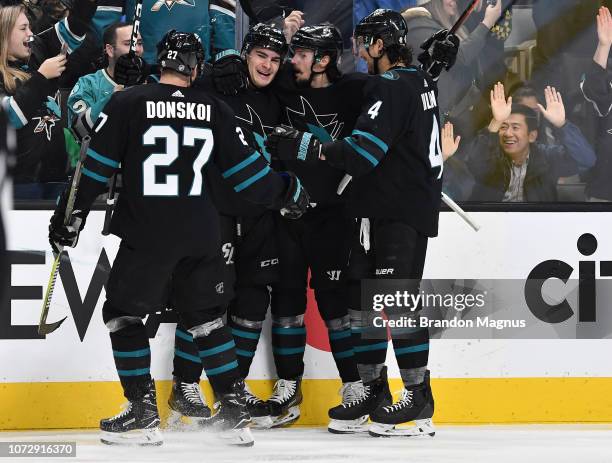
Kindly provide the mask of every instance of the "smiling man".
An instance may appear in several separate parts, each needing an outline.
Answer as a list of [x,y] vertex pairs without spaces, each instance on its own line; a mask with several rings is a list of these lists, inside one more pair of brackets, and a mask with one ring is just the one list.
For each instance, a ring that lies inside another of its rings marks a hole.
[[474,141],[469,151],[468,165],[477,182],[470,200],[479,201],[499,201],[510,202],[533,201],[553,201],[557,199],[556,187],[559,177],[573,175],[593,166],[595,162],[595,153],[578,128],[566,120],[564,107],[561,95],[553,88],[547,87],[545,91],[546,107],[538,105],[541,114],[554,128],[556,138],[561,144],[546,144],[536,143],[538,135],[538,122],[536,112],[528,106],[512,104],[512,98],[505,99],[503,84],[497,83],[491,94],[491,103],[493,118],[488,128],[482,131]]

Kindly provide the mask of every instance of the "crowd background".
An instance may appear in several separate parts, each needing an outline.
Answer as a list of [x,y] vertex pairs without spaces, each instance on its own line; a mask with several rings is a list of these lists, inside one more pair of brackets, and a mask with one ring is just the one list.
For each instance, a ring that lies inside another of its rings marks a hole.
[[[439,79],[439,105],[445,124],[440,140],[446,156],[444,190],[457,200],[479,202],[583,202],[583,201],[612,201],[612,69],[610,66],[611,23],[609,10],[612,0],[499,0],[497,3],[483,0],[458,33],[462,45],[455,67]],[[29,24],[19,26],[6,12],[17,1],[4,0],[0,9],[0,76],[3,77],[0,98],[11,120],[12,109],[20,143],[14,177],[15,200],[56,199],[78,160],[78,143],[71,127],[75,121],[67,102],[79,78],[109,67],[109,45],[112,49],[118,44],[103,43],[104,32],[114,20],[130,19],[133,4],[126,0],[28,0],[23,5]],[[345,47],[340,68],[343,72],[363,71],[363,65],[351,53],[351,33],[354,23],[376,8],[392,8],[403,12],[409,29],[408,41],[418,53],[419,45],[437,29],[450,28],[469,0],[339,0],[334,2],[312,0],[197,0],[190,8],[206,8],[206,14],[197,19],[206,38],[208,55],[212,61],[215,54],[229,48],[239,48],[244,25],[247,21],[267,21],[289,15],[293,10],[303,11],[306,25],[330,21],[342,31]],[[26,27],[19,41],[34,33],[31,58],[12,56],[8,45],[14,27]],[[187,0],[158,0],[159,10],[168,14],[185,7]],[[151,53],[146,23],[155,21],[155,16],[143,16],[144,57]],[[164,23],[149,25],[153,29],[163,29]],[[181,21],[170,26],[183,30]],[[185,30],[196,26],[185,24]],[[15,77],[17,85],[9,83]]]

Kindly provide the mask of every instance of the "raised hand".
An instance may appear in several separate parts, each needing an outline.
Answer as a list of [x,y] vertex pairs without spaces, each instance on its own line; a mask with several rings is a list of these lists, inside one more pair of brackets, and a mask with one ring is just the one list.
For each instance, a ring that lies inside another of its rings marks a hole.
[[284,20],[283,28],[283,32],[288,43],[290,42],[294,34],[303,26],[305,22],[303,19],[303,12],[297,10],[293,10]]
[[497,0],[496,5],[488,5],[485,11],[483,22],[488,29],[491,29],[497,22],[501,16],[502,10],[501,0]]
[[553,125],[558,128],[562,128],[566,121],[565,109],[561,95],[554,87],[546,86],[545,93],[546,109],[538,102],[538,106],[543,116]]
[[441,131],[441,146],[443,158],[444,162],[449,158],[455,154],[458,149],[460,142],[461,138],[460,136],[454,137],[454,127],[452,123],[446,122]]
[[612,16],[608,8],[604,7],[601,7],[597,16],[597,30],[599,42],[600,45],[609,47],[612,46]]
[[493,113],[493,119],[500,124],[510,117],[511,113],[512,105],[512,97],[508,97],[506,101],[504,90],[504,86],[502,83],[498,82],[490,92],[492,115]]
[[63,73],[66,68],[66,61],[67,59],[65,54],[61,53],[53,57],[47,59],[39,66],[38,72],[43,75],[47,79],[53,79],[59,77]]

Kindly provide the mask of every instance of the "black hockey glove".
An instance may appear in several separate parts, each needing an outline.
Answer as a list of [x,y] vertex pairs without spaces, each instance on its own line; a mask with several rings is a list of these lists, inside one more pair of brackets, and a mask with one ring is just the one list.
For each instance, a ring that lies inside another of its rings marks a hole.
[[79,233],[84,227],[87,214],[87,211],[74,210],[70,216],[68,224],[64,224],[67,202],[70,189],[66,188],[60,197],[53,215],[51,218],[49,228],[49,241],[54,253],[57,254],[60,250],[59,246],[64,247],[64,246],[75,247],[78,241]]
[[237,52],[233,53],[229,52],[216,60],[212,68],[212,76],[215,89],[224,95],[235,95],[248,87],[248,70],[245,64]]
[[115,65],[114,74],[114,81],[118,84],[128,87],[141,84],[145,82],[147,75],[147,67],[143,58],[133,54],[127,53],[119,57]]
[[298,177],[292,172],[281,172],[280,175],[286,180],[288,187],[283,200],[280,206],[280,212],[283,217],[290,219],[299,219],[306,211],[310,203],[310,198],[307,192],[302,185]]
[[274,159],[284,160],[288,161],[299,160],[307,162],[317,162],[320,158],[322,146],[318,139],[308,132],[301,132],[292,128],[276,127],[273,131],[267,138],[265,144],[267,150]]
[[423,69],[429,73],[433,79],[437,79],[443,69],[450,70],[455,63],[460,44],[459,38],[453,34],[449,34],[447,29],[442,29],[434,34],[420,46],[424,50],[417,58],[422,64]]

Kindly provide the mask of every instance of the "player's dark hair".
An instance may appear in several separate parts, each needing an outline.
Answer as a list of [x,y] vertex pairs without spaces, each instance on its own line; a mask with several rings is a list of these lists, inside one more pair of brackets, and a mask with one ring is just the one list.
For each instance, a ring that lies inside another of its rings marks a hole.
[[536,90],[532,87],[525,85],[523,85],[516,88],[511,94],[514,100],[533,97],[537,99],[538,97]]
[[103,36],[103,46],[108,44],[113,46],[116,45],[117,35],[117,29],[133,25],[122,21],[118,21],[110,25],[109,27],[105,29]]
[[511,114],[521,114],[525,117],[529,132],[536,130],[538,130],[538,120],[537,113],[532,109],[524,105],[520,104],[512,104]]
[[401,45],[394,44],[389,46],[385,49],[385,53],[386,53],[390,63],[393,64],[401,62],[407,66],[411,64],[413,59],[413,51],[411,46]]

